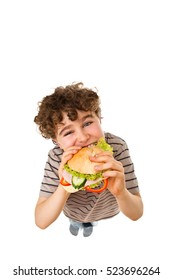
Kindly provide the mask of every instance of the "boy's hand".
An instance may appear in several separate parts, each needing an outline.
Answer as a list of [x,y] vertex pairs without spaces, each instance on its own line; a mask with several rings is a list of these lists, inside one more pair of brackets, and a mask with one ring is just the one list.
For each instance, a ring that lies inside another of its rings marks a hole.
[[99,163],[98,166],[95,167],[96,171],[101,171],[103,172],[103,176],[109,178],[108,181],[108,188],[111,193],[116,196],[117,196],[125,190],[125,178],[124,169],[122,163],[114,159],[112,153],[108,152],[102,152],[91,158],[90,157],[91,161],[97,162]]
[[62,173],[64,166],[67,162],[69,160],[73,157],[74,154],[78,152],[81,148],[82,147],[77,146],[73,146],[69,148],[63,153],[61,163],[59,167],[58,173],[60,180],[62,177]]

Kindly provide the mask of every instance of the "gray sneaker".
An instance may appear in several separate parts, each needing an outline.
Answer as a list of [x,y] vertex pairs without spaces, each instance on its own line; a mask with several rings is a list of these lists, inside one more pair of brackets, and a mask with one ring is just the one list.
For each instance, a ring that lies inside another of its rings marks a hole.
[[76,226],[72,224],[71,223],[69,229],[72,235],[77,236],[79,231],[79,227]]
[[83,236],[86,237],[90,236],[91,235],[93,231],[93,227],[92,223],[83,223]]

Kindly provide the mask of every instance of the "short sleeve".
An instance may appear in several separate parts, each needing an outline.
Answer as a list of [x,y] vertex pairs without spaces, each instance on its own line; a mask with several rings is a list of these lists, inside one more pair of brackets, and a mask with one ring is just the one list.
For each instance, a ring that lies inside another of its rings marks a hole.
[[41,186],[39,196],[49,197],[51,195],[55,192],[59,184],[59,180],[58,171],[61,160],[62,152],[58,147],[55,147],[55,148],[49,151],[48,156],[47,162],[46,162],[44,171],[44,175]]
[[137,177],[136,178],[135,172],[134,165],[131,159],[128,147],[125,141],[124,142],[121,146],[120,144],[120,146],[115,157],[115,158],[123,164],[125,176],[126,187],[131,193],[135,193],[139,192],[139,189]]
[[121,162],[124,168],[125,177],[126,187],[130,192],[134,194],[138,192],[139,192],[138,180],[135,174],[135,170],[134,165],[131,158],[130,154],[129,149],[126,142],[121,138],[112,134],[108,133],[106,133],[105,136],[106,139],[109,144],[113,147],[113,151],[114,157],[116,160]]

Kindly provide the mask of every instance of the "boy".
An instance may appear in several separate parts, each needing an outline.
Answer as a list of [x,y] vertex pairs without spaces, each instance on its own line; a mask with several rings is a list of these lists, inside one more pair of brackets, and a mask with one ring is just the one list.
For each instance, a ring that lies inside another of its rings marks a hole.
[[[48,139],[52,139],[56,146],[49,152],[39,197],[35,210],[35,221],[37,226],[44,229],[56,220],[62,211],[70,220],[70,232],[74,235],[78,234],[79,228],[83,228],[83,234],[85,237],[91,235],[93,228],[93,224],[99,220],[112,217],[121,212],[132,220],[137,220],[143,215],[143,205],[134,171],[133,164],[131,160],[126,142],[120,138],[110,133],[104,132],[101,127],[101,113],[99,96],[94,90],[84,87],[82,83],[77,83],[64,87],[57,87],[53,94],[46,96],[39,105],[39,111],[34,120],[38,126],[42,136]],[[107,143],[113,147],[113,154],[104,151],[100,153],[95,157],[89,159],[99,163],[95,170],[103,172],[103,176],[108,177],[108,186],[106,190],[101,193],[91,193],[83,190],[70,194],[66,192],[60,183],[63,167],[72,156],[83,147],[90,145],[98,141],[103,136]]]

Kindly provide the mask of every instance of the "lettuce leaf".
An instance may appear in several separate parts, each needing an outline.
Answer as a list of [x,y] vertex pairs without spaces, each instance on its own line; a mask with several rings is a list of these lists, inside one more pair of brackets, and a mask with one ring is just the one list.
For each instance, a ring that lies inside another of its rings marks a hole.
[[99,172],[95,174],[86,174],[80,173],[76,171],[71,169],[68,165],[69,164],[65,164],[64,167],[65,170],[73,176],[75,176],[81,178],[86,178],[88,180],[93,180],[93,181],[97,179],[102,177],[102,172]]
[[98,147],[105,151],[109,151],[113,152],[113,148],[107,143],[103,137],[102,138],[101,137],[96,145]]

